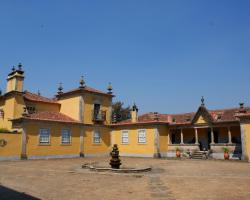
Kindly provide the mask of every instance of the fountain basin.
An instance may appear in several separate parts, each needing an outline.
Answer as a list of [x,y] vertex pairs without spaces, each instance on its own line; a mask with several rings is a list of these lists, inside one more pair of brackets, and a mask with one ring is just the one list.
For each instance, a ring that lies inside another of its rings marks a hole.
[[123,173],[139,173],[148,172],[152,170],[152,168],[151,167],[139,168],[124,168],[116,169],[105,167],[98,167],[91,165],[86,164],[82,165],[82,168],[85,169],[89,169],[91,171],[102,172],[106,172]]

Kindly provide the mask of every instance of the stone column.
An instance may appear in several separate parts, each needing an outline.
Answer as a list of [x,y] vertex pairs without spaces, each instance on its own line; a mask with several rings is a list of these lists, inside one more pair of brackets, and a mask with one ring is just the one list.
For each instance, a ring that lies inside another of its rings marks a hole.
[[80,127],[80,157],[84,157],[84,128],[82,127]]
[[172,144],[171,130],[169,130],[168,137],[168,144]]
[[27,134],[25,126],[25,124],[23,124],[22,133],[22,140],[21,155],[21,159],[27,159],[27,153],[26,155],[27,145]]
[[181,143],[179,144],[184,144],[183,135],[183,129],[181,129]]
[[214,134],[212,126],[210,129],[211,129],[211,144],[215,144],[214,139]]
[[231,127],[228,127],[228,144],[232,144],[231,130]]
[[158,128],[155,128],[154,139],[154,157],[156,158],[160,158],[161,156],[160,151],[159,136],[159,132]]
[[198,137],[198,130],[199,129],[195,128],[195,144],[199,144]]

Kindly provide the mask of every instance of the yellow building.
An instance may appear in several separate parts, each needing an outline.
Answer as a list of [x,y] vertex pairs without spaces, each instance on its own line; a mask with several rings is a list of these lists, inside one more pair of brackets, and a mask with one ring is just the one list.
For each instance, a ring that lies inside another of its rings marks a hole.
[[7,86],[6,93],[0,96],[0,160],[13,159],[20,159],[59,158],[63,158],[85,156],[101,156],[109,154],[110,142],[110,131],[112,98],[113,98],[111,85],[107,93],[89,87],[85,85],[83,78],[80,82],[79,87],[73,90],[64,92],[62,86],[59,86],[58,93],[54,99],[44,97],[39,94],[35,94],[27,91],[23,91],[24,76],[24,72],[20,63],[17,69],[13,68],[7,79]]
[[196,112],[180,114],[171,114],[149,113],[138,116],[138,108],[134,104],[131,114],[131,119],[116,123],[112,123],[112,87],[109,85],[107,93],[86,86],[82,76],[79,87],[70,91],[63,91],[62,85],[59,86],[58,92],[53,99],[44,97],[39,94],[35,94],[27,91],[23,91],[24,72],[20,63],[17,69],[13,68],[11,73],[8,74],[6,92],[0,95],[0,160],[55,158],[62,158],[92,156],[107,156],[109,153],[113,144],[118,144],[121,156],[150,157],[176,157],[176,149],[180,150],[183,156],[190,152],[194,155],[201,153],[214,158],[223,159],[225,147],[229,152],[231,159],[237,159],[241,158],[250,162],[250,108],[240,104],[240,107],[236,108],[216,110],[208,110],[204,103],[204,99]]

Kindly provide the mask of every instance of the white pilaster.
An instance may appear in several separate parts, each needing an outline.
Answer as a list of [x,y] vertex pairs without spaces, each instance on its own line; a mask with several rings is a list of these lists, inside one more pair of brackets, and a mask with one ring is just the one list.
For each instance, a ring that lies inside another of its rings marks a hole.
[[199,144],[198,137],[198,130],[199,129],[195,128],[195,144]]
[[183,129],[181,129],[181,143],[179,144],[184,144],[183,133]]

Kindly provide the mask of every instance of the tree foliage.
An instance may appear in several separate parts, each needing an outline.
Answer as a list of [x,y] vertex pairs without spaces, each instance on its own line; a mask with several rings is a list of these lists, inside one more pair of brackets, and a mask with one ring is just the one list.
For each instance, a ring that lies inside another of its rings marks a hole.
[[114,122],[118,122],[129,119],[131,118],[130,111],[131,111],[131,107],[130,106],[124,107],[124,103],[120,101],[116,102],[115,101],[112,105],[112,118]]

